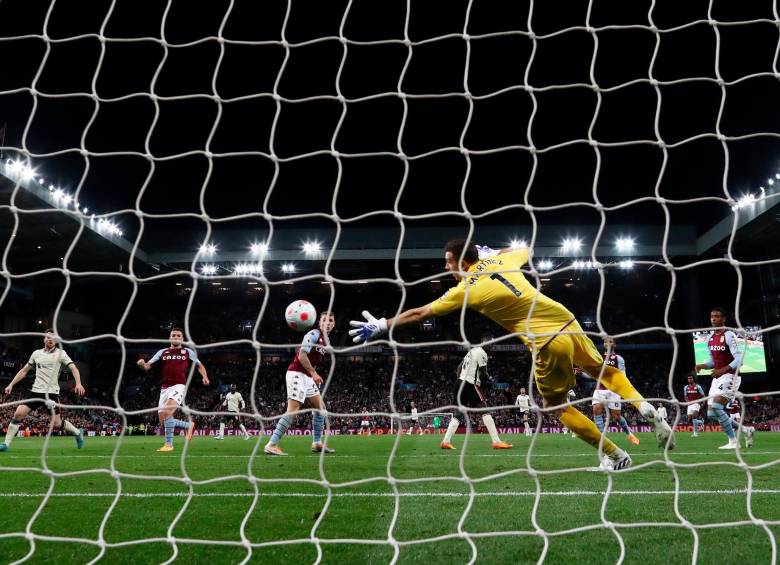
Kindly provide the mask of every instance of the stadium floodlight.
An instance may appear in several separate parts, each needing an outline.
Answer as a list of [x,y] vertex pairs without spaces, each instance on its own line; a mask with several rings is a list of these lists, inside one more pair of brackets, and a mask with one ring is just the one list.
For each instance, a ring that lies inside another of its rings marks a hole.
[[87,207],[84,207],[82,210],[83,214],[88,214],[89,210]]
[[598,268],[598,263],[588,260],[589,261],[577,260],[572,263],[572,266],[576,269],[594,269]]
[[306,255],[310,255],[315,254],[320,252],[321,246],[320,242],[316,241],[308,241],[303,244],[302,249]]
[[201,273],[204,275],[215,275],[217,271],[217,267],[215,265],[207,264],[208,265],[203,265],[201,268]]
[[621,269],[628,270],[632,269],[634,264],[632,260],[621,260],[618,264]]
[[755,202],[755,197],[752,193],[748,193],[739,198],[736,205],[732,206],[732,210],[740,209],[745,207]]
[[281,269],[283,273],[292,273],[296,272],[296,267],[294,263],[286,263],[282,265]]
[[29,182],[31,180],[35,177],[35,172],[32,168],[25,166],[22,170],[21,174],[22,178],[25,182]]
[[269,247],[267,243],[256,243],[258,242],[250,244],[250,252],[253,254],[260,254],[267,253]]
[[64,194],[62,198],[63,205],[67,207],[70,203],[72,200],[72,196],[68,194]]
[[630,237],[619,237],[615,242],[615,246],[618,252],[629,252],[634,250],[635,244],[634,239]]
[[539,271],[540,270],[545,271],[552,269],[553,267],[552,261],[548,259],[544,259],[539,262],[537,266]]
[[526,248],[527,246],[527,242],[523,239],[512,239],[509,244],[510,249],[517,249]]
[[780,180],[780,173],[776,173],[775,175],[775,179]]
[[41,185],[45,185],[45,179],[42,177],[41,176],[38,180],[38,183]]
[[579,238],[575,237],[566,237],[563,241],[561,246],[564,252],[576,252],[580,250],[582,246],[582,242]]
[[770,186],[774,184],[774,180],[771,178],[770,177],[767,181],[767,182]]
[[200,247],[200,253],[202,254],[209,255],[213,255],[216,253],[217,247],[215,244],[211,243],[207,244],[205,244]]
[[53,192],[53,196],[55,200],[58,200],[64,196],[64,194],[62,190],[58,188]]

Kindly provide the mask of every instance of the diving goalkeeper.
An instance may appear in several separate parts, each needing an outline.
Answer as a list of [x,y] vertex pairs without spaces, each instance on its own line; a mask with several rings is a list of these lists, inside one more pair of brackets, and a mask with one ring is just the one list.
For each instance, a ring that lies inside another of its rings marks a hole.
[[376,319],[367,311],[362,312],[366,321],[352,321],[350,334],[356,343],[369,340],[387,332],[389,327],[400,326],[447,314],[467,307],[484,315],[518,336],[531,350],[534,360],[534,377],[545,407],[555,407],[555,413],[561,423],[583,440],[596,447],[600,444],[614,471],[631,466],[630,456],[602,434],[592,421],[567,402],[567,393],[576,384],[573,366],[578,366],[590,374],[599,375],[604,386],[630,401],[653,426],[660,445],[674,446],[674,438],[670,427],[632,385],[625,374],[616,367],[606,365],[592,341],[584,333],[572,313],[562,305],[541,293],[529,283],[520,270],[529,260],[529,251],[525,249],[484,250],[482,259],[476,245],[457,238],[445,245],[445,267],[459,283],[429,305],[407,310],[390,320],[384,318]]

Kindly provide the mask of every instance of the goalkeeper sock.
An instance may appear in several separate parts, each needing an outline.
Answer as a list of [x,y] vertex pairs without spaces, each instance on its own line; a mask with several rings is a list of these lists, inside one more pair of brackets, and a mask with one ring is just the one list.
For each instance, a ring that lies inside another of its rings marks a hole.
[[[564,426],[572,430],[579,438],[597,448],[602,437],[601,433],[593,422],[578,410],[572,406],[567,406],[559,417],[559,419]],[[603,441],[603,452],[609,456],[613,455],[618,448],[613,442],[605,437]]]
[[16,436],[20,426],[21,420],[12,419],[9,424],[8,427],[4,443],[5,445],[10,447],[12,441]]
[[224,437],[224,434],[225,426],[224,422],[221,422],[219,426],[219,430],[217,438],[218,437]]
[[501,441],[499,436],[493,419],[490,414],[486,414],[482,416],[482,418],[484,424],[487,429],[493,443],[496,443]]
[[604,416],[601,414],[599,414],[594,416],[595,425],[601,433],[604,433],[605,422],[604,421]]
[[66,420],[63,420],[62,425],[62,430],[66,433],[72,435],[78,435],[79,431],[73,424]]
[[[605,366],[602,378],[602,384],[612,391],[620,395],[623,399],[630,400],[633,405],[642,413],[641,405],[645,402],[643,397],[635,388],[631,383],[625,373],[609,366]],[[601,370],[600,366],[597,371]]]
[[717,418],[724,432],[730,440],[735,439],[735,435],[731,421],[724,409],[724,407],[721,403],[713,402],[711,404],[711,408],[708,412],[708,416]]
[[246,428],[243,424],[239,424],[239,427],[244,435],[247,436],[249,435]]
[[624,416],[621,415],[619,421],[621,429],[628,435],[632,433]]
[[314,413],[312,417],[312,441],[316,444],[321,443],[322,439],[322,434],[324,423],[324,415],[320,413]]
[[165,443],[172,446],[173,444],[173,438],[175,426],[174,422],[175,422],[174,418],[169,417],[164,420],[165,438]]
[[442,443],[447,443],[447,444],[451,443],[452,436],[456,433],[460,425],[458,419],[453,416],[450,420]]
[[291,425],[293,421],[292,416],[286,414],[281,417],[277,425],[269,443],[273,445],[277,445],[281,440],[282,436],[286,433],[288,429]]

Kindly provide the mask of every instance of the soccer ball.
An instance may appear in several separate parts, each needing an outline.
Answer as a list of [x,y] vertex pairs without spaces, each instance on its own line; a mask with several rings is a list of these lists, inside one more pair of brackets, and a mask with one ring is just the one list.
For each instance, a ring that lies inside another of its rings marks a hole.
[[316,311],[314,307],[310,302],[303,300],[298,300],[291,303],[286,309],[285,315],[288,326],[294,330],[302,332],[306,331],[312,327],[316,320]]

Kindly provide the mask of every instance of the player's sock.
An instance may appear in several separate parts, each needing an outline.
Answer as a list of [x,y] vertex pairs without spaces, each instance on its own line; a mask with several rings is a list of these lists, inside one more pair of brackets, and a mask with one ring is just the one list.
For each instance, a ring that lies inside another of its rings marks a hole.
[[730,419],[726,413],[723,405],[716,402],[712,402],[708,411],[708,416],[717,418],[729,440],[733,440],[736,436]]
[[699,420],[697,419],[692,419],[693,428],[693,432],[695,435],[698,431],[699,430],[698,425]]
[[619,420],[621,429],[628,435],[632,433],[624,416],[621,415]]
[[175,422],[174,418],[169,417],[164,420],[165,438],[165,443],[169,445],[173,445],[173,438],[175,426],[174,422]]
[[[594,423],[582,413],[572,406],[568,406],[563,411],[559,419],[564,426],[572,430],[579,438],[597,448],[603,436]],[[603,441],[603,452],[610,457],[618,448],[613,442],[605,437]]]
[[4,443],[5,445],[10,447],[12,440],[15,438],[21,423],[21,420],[12,419],[9,424],[8,427]]
[[62,430],[66,433],[72,435],[77,435],[79,434],[79,430],[71,423],[67,420],[63,420],[62,425]]
[[604,420],[604,416],[601,414],[599,414],[594,416],[594,422],[599,431],[602,433],[604,432],[605,423]]
[[313,443],[317,444],[322,441],[322,435],[324,423],[324,415],[320,413],[314,413],[312,417],[312,439]]
[[645,403],[643,396],[639,393],[631,383],[625,373],[607,365],[602,376],[602,383],[610,390],[618,394],[624,399],[628,400],[642,413],[642,404]]
[[278,422],[274,432],[269,443],[275,445],[277,445],[281,440],[281,439],[291,425],[293,421],[292,416],[286,414],[282,416]]
[[490,414],[483,414],[482,419],[484,424],[487,429],[492,441],[495,443],[502,441],[499,436],[493,419]]
[[530,434],[531,430],[528,422],[524,422],[524,433],[526,434]]
[[444,436],[442,443],[447,443],[447,444],[451,443],[451,439],[456,432],[460,424],[457,418],[453,417],[450,419],[447,430]]
[[218,437],[224,437],[224,434],[225,426],[224,422],[221,422],[219,426],[219,430]]
[[181,428],[185,429],[189,428],[190,424],[189,422],[177,419],[173,419],[173,423],[175,428]]
[[247,436],[249,435],[247,430],[245,426],[243,424],[239,424],[239,427],[244,435]]

